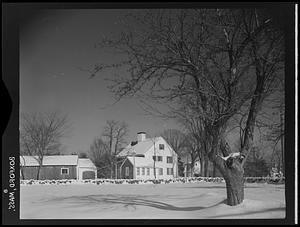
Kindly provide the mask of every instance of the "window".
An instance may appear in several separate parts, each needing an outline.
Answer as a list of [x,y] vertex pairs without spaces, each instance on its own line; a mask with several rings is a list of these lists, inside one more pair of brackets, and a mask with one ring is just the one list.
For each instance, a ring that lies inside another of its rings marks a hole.
[[69,175],[69,168],[61,168],[61,174],[64,175]]
[[137,167],[137,175],[140,175],[140,169],[141,168]]
[[142,171],[142,175],[145,175],[145,168],[143,166]]
[[129,176],[129,167],[126,167],[125,170],[125,175],[128,176]]
[[167,168],[167,175],[173,175],[173,168]]
[[167,159],[167,163],[173,163],[173,157],[168,156]]
[[164,144],[159,144],[159,150],[164,150]]
[[153,160],[156,161],[162,162],[162,156],[153,156]]
[[159,168],[159,175],[163,175],[163,168]]
[[150,175],[150,168],[147,168],[147,175]]

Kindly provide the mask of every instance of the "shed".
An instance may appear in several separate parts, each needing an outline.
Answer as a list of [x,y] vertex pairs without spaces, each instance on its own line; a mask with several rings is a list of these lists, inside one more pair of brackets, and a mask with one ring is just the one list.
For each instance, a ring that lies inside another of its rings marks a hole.
[[77,172],[77,179],[81,180],[86,179],[96,179],[97,177],[97,169],[93,162],[90,159],[86,158],[80,158],[78,159]]
[[[55,155],[51,156],[44,156],[41,167],[40,166],[38,160],[38,156],[20,156],[20,169],[21,179],[35,179],[44,180],[49,179],[47,180],[72,179],[95,179],[97,176],[97,170],[95,166],[90,159],[84,159],[78,158],[78,155]],[[39,171],[39,178],[38,176]]]

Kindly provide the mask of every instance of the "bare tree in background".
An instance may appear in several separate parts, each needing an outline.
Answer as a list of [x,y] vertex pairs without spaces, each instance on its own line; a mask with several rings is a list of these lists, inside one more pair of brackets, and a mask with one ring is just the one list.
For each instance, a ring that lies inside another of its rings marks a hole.
[[117,161],[116,157],[122,147],[122,145],[126,142],[126,138],[128,134],[128,126],[125,122],[121,122],[113,120],[108,120],[110,121],[107,121],[102,134],[103,139],[108,145],[109,155],[110,153],[111,159],[110,164],[111,176],[109,177],[113,178],[113,174],[115,173],[115,178],[117,173],[116,167],[117,168],[116,160]]
[[[172,117],[176,119],[186,130],[190,138],[187,142],[188,147],[192,148],[190,156],[195,156],[197,154],[201,167],[201,176],[208,176],[208,170],[209,162],[208,153],[210,149],[210,144],[208,138],[210,133],[209,128],[205,127],[205,122],[203,118],[197,114],[193,110],[195,106],[194,100],[184,96],[179,98],[179,108],[172,110]],[[193,84],[189,85],[189,86],[193,87]]]
[[268,129],[268,132],[266,136],[267,141],[271,141],[273,144],[273,153],[275,156],[276,152],[277,146],[280,142],[280,155],[278,155],[282,157],[277,158],[281,161],[278,164],[279,170],[282,171],[283,175],[285,175],[285,161],[284,152],[285,154],[284,148],[285,128],[284,126],[285,122],[285,108],[284,91],[282,92],[280,97],[271,101],[275,101],[275,105],[273,105],[273,110],[275,110],[272,114],[272,120],[275,117],[276,120],[272,122],[272,124],[267,125]]
[[[190,166],[191,176],[194,176],[194,169],[197,158],[199,158],[200,148],[199,143],[191,134],[187,134],[186,143],[185,141],[186,157],[187,158],[186,165],[187,170],[188,172],[189,163],[188,158],[190,158]],[[200,161],[203,159],[199,159]]]
[[111,171],[110,170],[111,157],[109,147],[107,143],[102,140],[102,138],[95,138],[90,146],[89,153],[88,151],[88,156],[93,162],[96,165],[97,169],[97,176],[101,178],[107,178]]
[[165,130],[159,135],[163,137],[176,153],[179,155],[183,152],[183,149],[185,145],[186,136],[184,133],[177,129],[169,129]]
[[[120,76],[113,79],[111,89],[116,95],[117,99],[137,95],[174,107],[178,107],[178,100],[185,97],[193,102],[189,109],[190,114],[200,117],[208,144],[207,155],[225,179],[227,191],[227,205],[239,205],[244,199],[243,172],[243,166],[251,148],[253,139],[253,133],[257,116],[262,106],[264,99],[275,91],[284,76],[283,68],[284,64],[284,39],[282,31],[277,27],[277,21],[265,11],[254,9],[206,9],[184,10],[150,10],[140,15],[136,14],[130,17],[137,25],[121,33],[120,38],[116,40],[105,40],[101,43],[107,47],[114,48],[125,56],[124,61],[112,65],[98,64],[92,76],[104,69],[125,69]],[[227,144],[225,134],[230,119],[243,108],[246,112],[246,126],[239,153],[233,153]]]
[[110,121],[106,121],[106,124],[103,130],[102,135],[105,140],[108,144],[109,153],[112,154],[113,154],[113,148],[114,136],[116,129],[117,125],[117,121],[111,120]]
[[66,134],[68,132],[69,126],[66,116],[61,116],[56,112],[51,113],[41,114],[22,114],[21,118],[20,141],[21,155],[27,155],[32,156],[38,161],[39,165],[36,178],[38,181],[40,174],[40,170],[42,165],[43,159],[45,155],[50,155],[59,154],[62,145],[61,140]]
[[[185,150],[186,140],[186,136],[184,133],[177,129],[166,129],[160,134],[167,142],[175,152],[177,155],[177,157],[174,154],[172,157],[173,161],[172,161],[173,166],[172,166],[174,170],[175,161],[174,160],[177,158],[177,160],[176,161],[178,161],[178,157],[181,157],[183,154]],[[173,176],[177,177],[177,173],[173,172]],[[178,168],[178,167],[179,166],[175,167]]]

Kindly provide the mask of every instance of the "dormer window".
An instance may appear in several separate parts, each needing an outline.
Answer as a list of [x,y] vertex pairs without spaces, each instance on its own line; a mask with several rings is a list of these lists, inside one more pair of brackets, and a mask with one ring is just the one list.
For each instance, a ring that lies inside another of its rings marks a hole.
[[132,141],[131,144],[131,146],[133,146],[137,144],[139,142],[137,141]]
[[164,150],[164,144],[159,144],[159,150]]

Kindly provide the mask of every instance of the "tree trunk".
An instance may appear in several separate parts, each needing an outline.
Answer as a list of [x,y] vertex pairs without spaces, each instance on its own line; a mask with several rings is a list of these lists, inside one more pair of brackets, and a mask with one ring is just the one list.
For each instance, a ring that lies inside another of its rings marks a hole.
[[204,170],[204,158],[202,158],[201,161],[201,176],[204,177],[205,177]]
[[[208,157],[223,176],[226,184],[227,194],[227,205],[234,206],[239,204],[243,202],[244,198],[244,172],[242,164],[242,159],[235,157],[236,158],[230,157],[226,161],[216,154],[218,154],[218,149],[222,149],[222,153],[228,155],[228,151],[224,150],[224,146],[219,146],[219,142],[222,144],[223,142],[221,136],[215,136],[212,148],[213,149],[211,153],[209,153]],[[218,143],[217,139],[221,139]]]
[[25,164],[26,166],[25,161],[25,159],[23,155],[19,156],[22,157],[24,163],[24,167],[22,164],[20,167],[22,178],[24,180],[25,180],[24,169]]
[[202,164],[202,158],[199,158],[200,168],[200,176],[204,176],[203,175],[202,169],[203,171]]
[[113,179],[113,164],[111,164],[110,169],[110,179]]
[[218,162],[215,160],[214,164],[219,171],[221,173],[225,180],[227,193],[227,205],[234,206],[239,204],[243,202],[244,198],[244,171],[240,161],[241,160],[230,158],[225,162],[222,160],[218,160]]
[[205,156],[204,159],[204,176],[207,177],[208,177],[208,166],[209,162],[208,157]]
[[227,169],[226,172],[227,172],[227,176],[223,178],[225,178],[227,193],[227,205],[234,206],[239,204],[243,202],[244,198],[244,184],[243,171],[242,171],[238,169]]
[[281,139],[281,156],[282,170],[283,176],[285,176],[285,167],[284,152],[284,136],[282,136]]
[[257,116],[262,104],[263,100],[264,82],[264,76],[266,75],[260,75],[260,74],[257,70],[256,75],[256,86],[253,97],[251,101],[251,102],[247,119],[246,124],[242,146],[240,151],[245,157],[242,163],[242,167],[244,165],[251,150],[251,145],[252,147],[254,129]]
[[21,169],[21,172],[22,180],[25,180],[24,172],[24,168],[23,167],[19,168]]
[[36,179],[39,180],[39,178],[41,166],[39,166],[37,170],[37,174]]
[[190,168],[191,173],[191,177],[194,177],[194,171],[195,159],[192,153],[191,155],[191,170]]
[[213,162],[213,177],[216,177],[216,166]]

